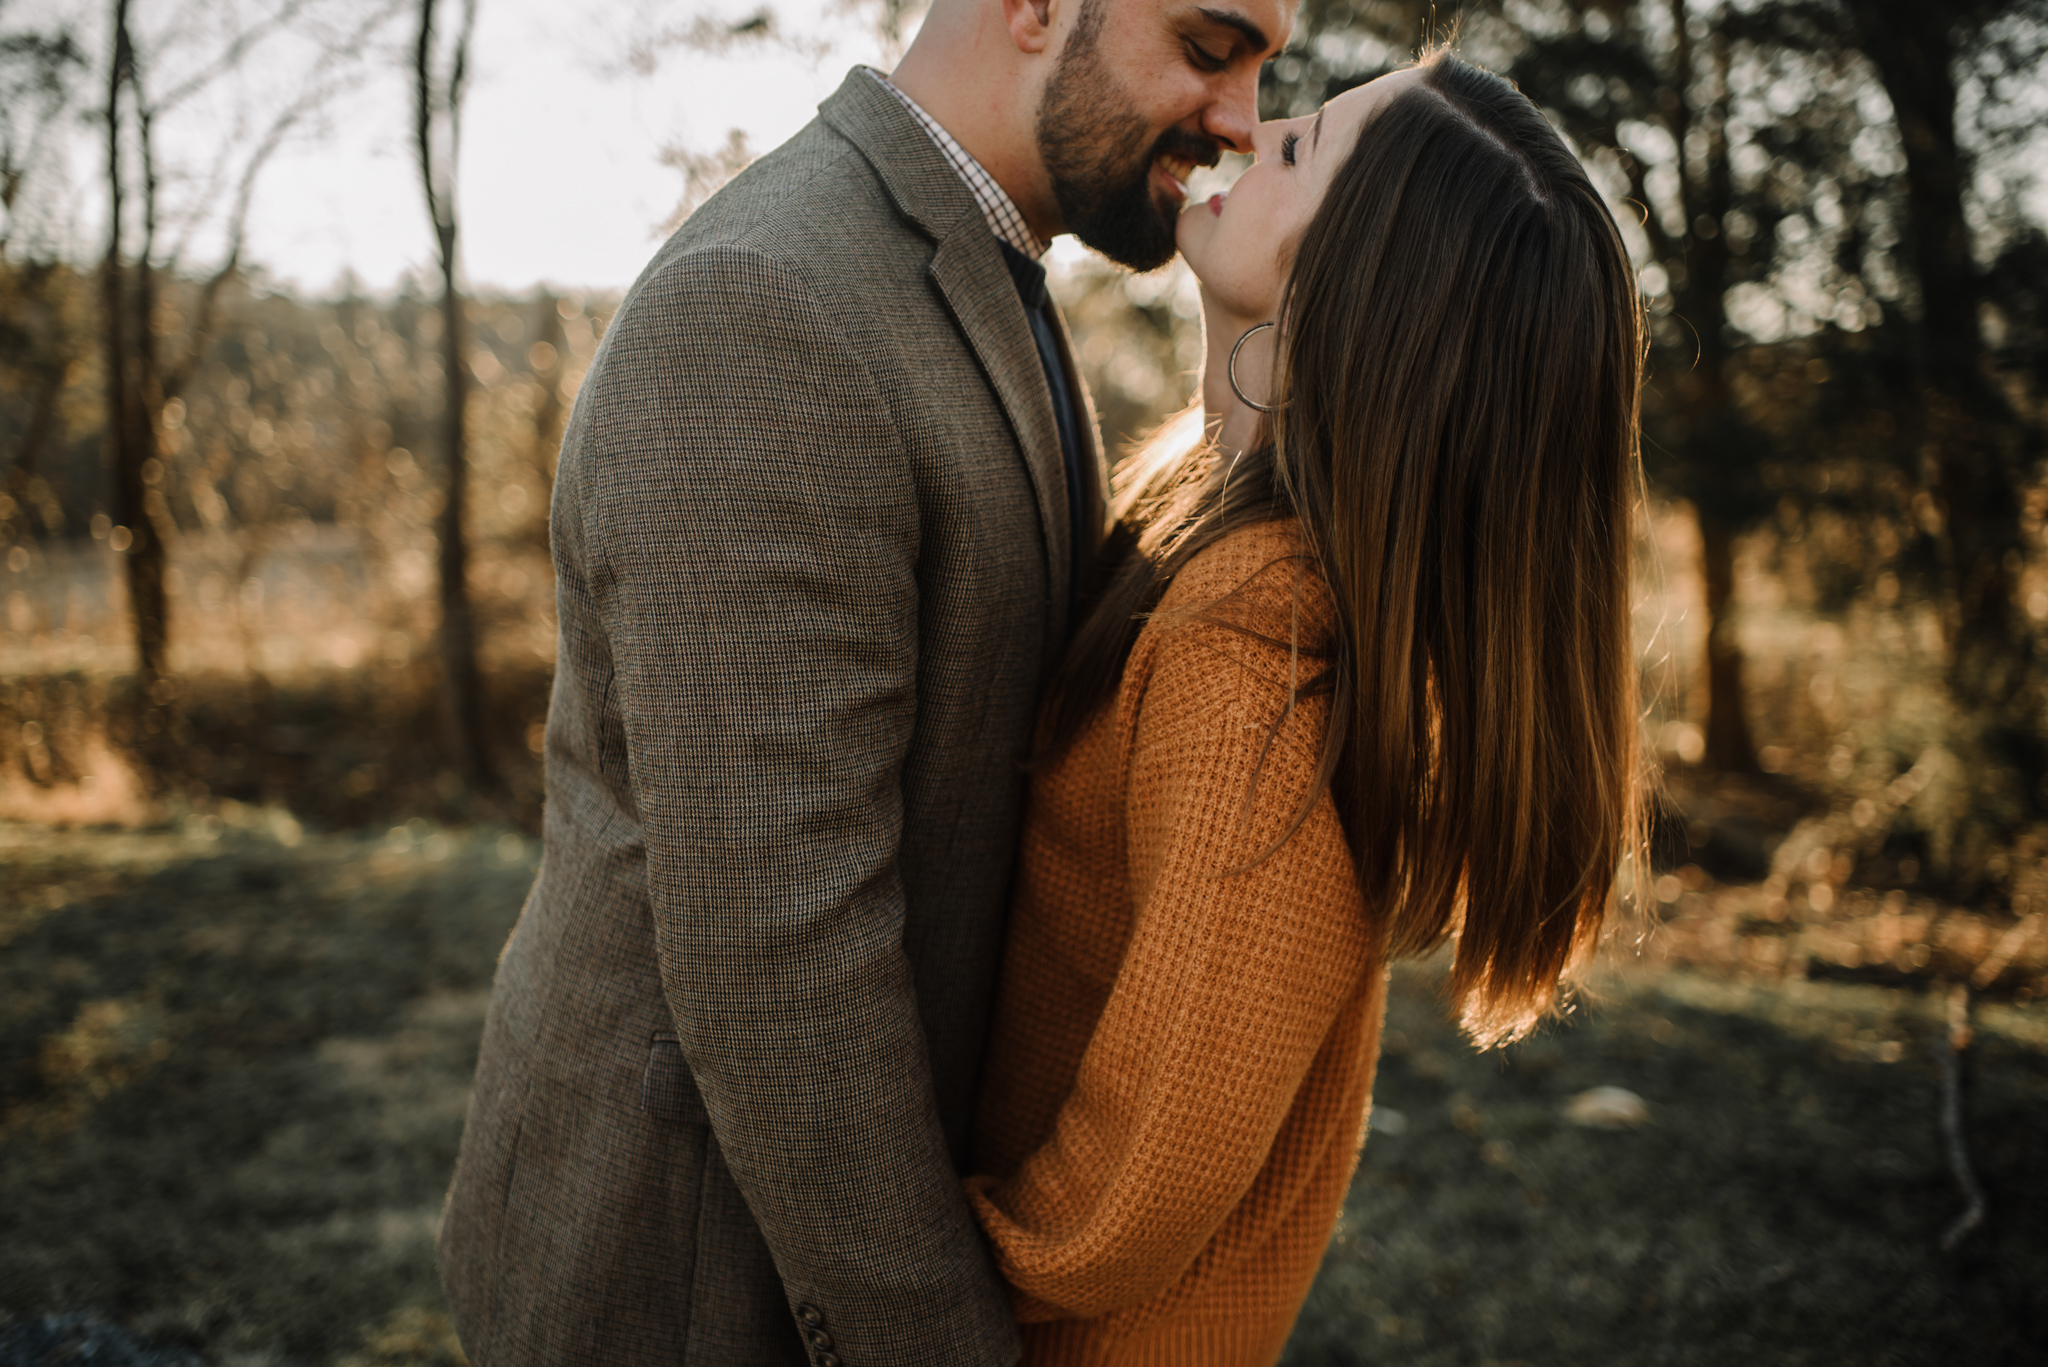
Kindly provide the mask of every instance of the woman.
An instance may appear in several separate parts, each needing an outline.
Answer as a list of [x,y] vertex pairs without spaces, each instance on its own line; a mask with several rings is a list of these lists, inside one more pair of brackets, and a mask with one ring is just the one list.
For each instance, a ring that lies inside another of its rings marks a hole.
[[1316,1271],[1362,1142],[1389,959],[1455,940],[1449,992],[1481,1045],[1518,1037],[1553,1005],[1561,980],[1590,950],[1639,827],[1638,754],[1627,589],[1642,337],[1634,279],[1615,226],[1583,170],[1532,105],[1504,81],[1442,53],[1332,100],[1316,117],[1262,125],[1253,165],[1230,192],[1183,214],[1178,243],[1201,283],[1209,338],[1198,443],[1156,443],[1121,503],[1137,543],[1074,642],[1048,706],[981,1109],[969,1193],[1012,1288],[1031,1364],[1265,1364],[1276,1360]]

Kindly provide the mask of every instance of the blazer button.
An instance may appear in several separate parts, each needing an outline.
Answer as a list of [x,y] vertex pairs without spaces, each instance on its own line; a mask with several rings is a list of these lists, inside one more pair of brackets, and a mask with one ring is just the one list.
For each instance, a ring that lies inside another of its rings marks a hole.
[[816,1367],[842,1367],[842,1360],[835,1354],[829,1351],[819,1353],[816,1359]]
[[821,1329],[812,1329],[809,1334],[809,1342],[812,1347],[822,1352],[831,1348],[833,1342],[829,1334]]
[[798,1307],[796,1312],[799,1319],[808,1326],[815,1328],[823,1324],[823,1317],[820,1311],[813,1306],[805,1304]]

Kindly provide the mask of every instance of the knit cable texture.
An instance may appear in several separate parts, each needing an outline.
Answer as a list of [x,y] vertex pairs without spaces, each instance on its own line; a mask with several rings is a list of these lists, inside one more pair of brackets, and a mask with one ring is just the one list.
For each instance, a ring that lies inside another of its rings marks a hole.
[[976,1174],[966,1184],[1026,1327],[1027,1364],[1266,1364],[1276,1359],[1315,1272],[1357,1158],[1377,1051],[1385,976],[1334,806],[1326,793],[1275,853],[1311,788],[1329,716],[1325,698],[1296,699],[1332,636],[1329,592],[1303,557],[1295,523],[1247,527],[1209,548],[1183,569],[1135,646],[1116,697],[1067,753],[1034,780],[977,1134]]

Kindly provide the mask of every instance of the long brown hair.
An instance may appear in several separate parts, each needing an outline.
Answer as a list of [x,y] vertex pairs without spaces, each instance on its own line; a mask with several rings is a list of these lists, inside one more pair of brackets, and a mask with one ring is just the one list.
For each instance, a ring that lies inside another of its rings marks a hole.
[[1637,422],[1644,339],[1636,284],[1618,230],[1584,170],[1535,107],[1508,82],[1439,50],[1423,58],[1424,80],[1388,102],[1367,125],[1295,248],[1281,330],[1270,444],[1230,459],[1184,432],[1155,441],[1121,482],[1115,576],[1078,632],[1053,687],[1047,743],[1062,748],[1113,692],[1139,628],[1180,566],[1231,530],[1255,521],[1299,517],[1308,554],[1338,606],[1334,651],[1300,691],[1332,699],[1316,797],[1333,795],[1367,903],[1391,954],[1413,954],[1455,937],[1450,991],[1468,1030],[1483,1044],[1519,1037],[1555,1003],[1559,982],[1594,946],[1625,858],[1641,880],[1642,776],[1628,597],[1631,517],[1641,495]]

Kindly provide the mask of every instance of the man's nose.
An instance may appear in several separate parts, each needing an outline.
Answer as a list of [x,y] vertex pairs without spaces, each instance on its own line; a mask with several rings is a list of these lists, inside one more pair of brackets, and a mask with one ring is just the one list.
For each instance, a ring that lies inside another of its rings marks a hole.
[[1236,152],[1250,154],[1253,150],[1253,133],[1258,124],[1257,98],[1258,94],[1259,67],[1241,73],[1231,72],[1203,113],[1202,132]]

